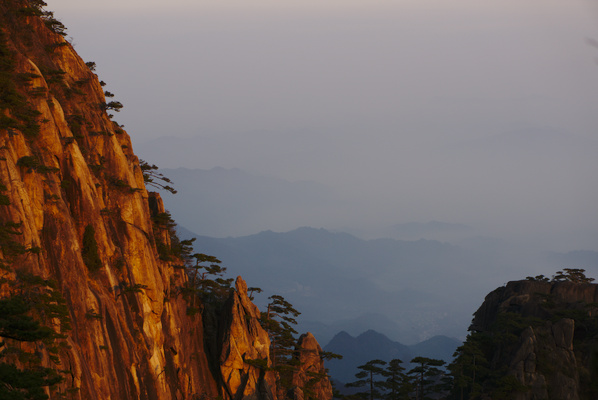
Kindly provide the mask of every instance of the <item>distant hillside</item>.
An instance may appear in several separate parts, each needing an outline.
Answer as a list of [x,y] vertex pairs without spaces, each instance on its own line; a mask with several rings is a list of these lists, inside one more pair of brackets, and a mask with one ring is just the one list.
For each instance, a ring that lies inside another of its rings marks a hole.
[[222,399],[283,400],[291,385],[295,396],[329,400],[333,391],[326,377],[315,382],[310,374],[325,377],[318,344],[311,335],[303,335],[294,347],[292,370],[286,370],[284,381],[273,370],[292,360],[277,360],[267,331],[261,325],[259,311],[249,299],[245,281],[239,276],[233,286],[207,278],[211,289],[194,281],[195,275],[180,266],[189,258],[174,233],[160,196],[150,191],[153,175],[132,151],[131,139],[111,113],[123,107],[119,101],[113,101],[95,72],[96,62],[85,62],[75,51],[63,25],[41,0],[0,1],[0,312],[0,400],[114,399],[161,400],[186,399]]
[[[380,329],[396,340],[406,343],[416,343],[436,335],[443,335],[464,338],[471,315],[485,294],[497,285],[522,274],[535,275],[562,268],[561,262],[578,259],[568,255],[529,254],[503,241],[484,239],[483,245],[463,247],[430,240],[406,241],[387,239],[364,240],[345,233],[312,228],[301,228],[282,233],[267,231],[241,237],[217,238],[197,236],[195,250],[218,256],[229,269],[243,274],[250,286],[259,284],[265,293],[256,296],[257,305],[264,306],[269,295],[281,294],[304,314],[299,320],[301,325],[305,317],[305,327],[301,326],[301,330],[310,330],[323,343],[342,329],[355,335],[368,329]],[[574,264],[589,270],[598,270],[598,266],[590,261],[586,265]],[[374,314],[383,318],[373,318]]]
[[548,259],[561,265],[574,266],[581,266],[582,268],[586,268],[589,266],[598,266],[598,251],[572,251],[565,253],[549,253],[547,256]]
[[331,209],[338,206],[338,200],[332,191],[324,185],[306,181],[290,181],[273,177],[256,175],[237,169],[228,169],[217,167],[208,170],[180,168],[159,170],[173,182],[179,194],[173,196],[168,193],[164,194],[166,206],[176,220],[183,221],[188,228],[199,234],[219,237],[228,236],[232,231],[236,234],[251,234],[266,229],[286,230],[295,228],[308,222],[315,223],[326,219]]
[[390,238],[404,240],[415,240],[424,239],[446,241],[456,241],[475,235],[474,229],[466,225],[439,221],[398,223],[391,221],[386,225],[364,227],[362,221],[356,223],[353,217],[356,208],[361,206],[344,197],[328,186],[312,181],[291,181],[275,177],[255,174],[236,168],[215,167],[210,169],[161,168],[160,172],[172,180],[179,193],[176,197],[164,192],[165,201],[168,209],[177,220],[185,220],[187,228],[201,235],[219,237],[245,235],[265,230],[286,231],[300,226],[311,225],[334,227],[344,226],[341,230],[362,238]]
[[381,233],[386,237],[405,240],[417,240],[422,238],[446,241],[459,240],[472,235],[473,229],[469,226],[463,224],[442,222],[438,221],[432,221],[426,223],[414,222],[395,224],[386,229]]
[[323,322],[308,320],[309,316],[301,321],[302,331],[308,331],[316,334],[321,343],[327,343],[339,332],[343,331],[353,336],[357,336],[367,330],[371,329],[380,332],[385,332],[390,336],[394,338],[405,336],[410,336],[400,333],[405,330],[400,322],[391,319],[386,315],[375,312],[369,312],[349,318]]
[[[474,302],[464,296],[458,285],[445,286],[445,282],[450,278],[464,283],[468,276],[483,282],[484,268],[480,268],[485,262],[472,260],[458,247],[433,241],[362,240],[345,233],[334,233],[323,229],[302,228],[284,233],[266,231],[253,235],[235,238],[214,238],[198,236],[195,247],[205,253],[218,255],[224,265],[244,275],[250,285],[258,281],[265,293],[255,298],[258,305],[269,295],[277,293],[284,296],[310,320],[320,321],[330,326],[336,321],[352,319],[357,316],[373,312],[385,315],[392,320],[402,322],[397,331],[391,333],[394,337],[409,343],[418,342],[435,334],[462,336],[475,306]],[[473,298],[480,299],[487,287],[472,287],[467,289]],[[324,341],[318,332],[314,331],[315,336]],[[360,330],[371,328],[364,324]]]
[[337,334],[325,347],[325,351],[330,351],[344,356],[342,360],[332,360],[327,363],[332,378],[336,381],[347,383],[355,380],[355,375],[358,371],[357,367],[373,359],[380,359],[386,361],[398,358],[406,364],[415,357],[420,356],[445,360],[449,362],[457,347],[462,344],[459,340],[443,336],[436,336],[425,341],[409,346],[391,340],[386,336],[373,330],[368,330],[355,338],[344,331]]

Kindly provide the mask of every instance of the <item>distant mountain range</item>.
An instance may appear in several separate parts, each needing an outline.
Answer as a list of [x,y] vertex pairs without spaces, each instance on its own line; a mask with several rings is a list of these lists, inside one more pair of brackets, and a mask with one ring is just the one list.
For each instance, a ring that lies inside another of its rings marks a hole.
[[437,335],[464,338],[473,312],[491,288],[528,275],[551,274],[568,265],[589,270],[589,276],[597,275],[598,267],[598,253],[589,252],[580,258],[577,253],[563,254],[536,254],[501,241],[486,239],[480,241],[483,245],[458,246],[431,240],[408,241],[391,239],[364,240],[345,233],[305,227],[282,233],[267,231],[241,237],[217,238],[194,235],[188,231],[184,234],[197,237],[195,250],[217,256],[233,275],[243,275],[250,286],[259,285],[265,292],[256,296],[256,305],[265,307],[271,294],[282,295],[303,313],[299,320],[299,331],[311,331],[322,344],[342,329],[356,335],[368,329],[378,329],[401,343],[416,343]]
[[352,229],[347,231],[360,237],[381,238],[381,237],[405,240],[416,240],[423,239],[455,242],[475,235],[475,230],[471,227],[467,225],[455,223],[450,223],[439,221],[431,221],[426,223],[418,222],[399,223],[386,227],[382,227],[375,229]]
[[408,367],[409,361],[415,357],[419,356],[443,360],[447,363],[451,361],[456,348],[462,344],[459,340],[440,335],[410,346],[391,340],[386,336],[374,330],[369,330],[355,337],[343,331],[338,333],[323,349],[343,356],[342,360],[331,360],[325,363],[333,380],[344,383],[352,382],[356,379],[355,375],[358,371],[357,367],[373,359],[380,359],[387,362],[398,358],[404,362],[404,367]]
[[437,236],[460,235],[472,235],[473,229],[469,226],[462,224],[449,223],[437,221],[430,221],[432,222],[424,223],[414,222],[408,223],[396,224],[390,227],[388,231],[388,237],[415,240],[423,238],[433,239]]
[[265,230],[286,231],[305,225],[343,227],[336,229],[363,238],[390,238],[404,240],[414,240],[425,239],[445,241],[461,240],[476,234],[473,228],[463,224],[438,221],[397,223],[378,226],[365,226],[361,223],[355,224],[351,216],[354,205],[348,205],[348,200],[325,185],[311,181],[290,181],[270,176],[257,175],[236,168],[228,169],[217,167],[208,170],[181,168],[159,170],[172,181],[179,192],[175,197],[165,191],[163,195],[166,207],[177,221],[185,221],[186,227],[198,234],[215,237],[224,237],[235,231],[235,236],[251,234]]
[[[347,228],[337,230],[295,227],[305,224],[316,226],[339,226],[350,219],[346,200],[326,186],[314,182],[294,181],[257,175],[238,169],[213,168],[208,170],[178,168],[159,170],[173,180],[179,194],[175,196],[165,193],[164,201],[186,237],[197,237],[196,250],[219,257],[232,275],[242,275],[250,285],[260,285],[265,292],[255,299],[263,307],[269,295],[282,294],[301,311],[300,329],[311,331],[324,344],[342,329],[355,336],[368,329],[376,329],[403,343],[415,343],[439,334],[464,338],[471,314],[487,292],[508,281],[541,274],[550,275],[563,268],[570,267],[598,271],[598,252],[541,253],[509,240],[478,236],[475,229],[464,224],[440,221],[399,223],[391,220],[384,226],[365,226],[347,222]],[[240,232],[241,237],[225,237],[231,232]]]
[[166,207],[172,214],[175,220],[183,222],[187,228],[199,234],[218,237],[228,236],[232,231],[239,235],[252,234],[266,229],[289,230],[305,224],[321,222],[329,219],[330,210],[339,205],[339,199],[329,188],[319,183],[304,181],[289,181],[274,177],[255,175],[235,168],[231,169],[216,167],[208,170],[180,168],[159,170],[172,181],[179,193],[174,196],[164,191],[163,196]]

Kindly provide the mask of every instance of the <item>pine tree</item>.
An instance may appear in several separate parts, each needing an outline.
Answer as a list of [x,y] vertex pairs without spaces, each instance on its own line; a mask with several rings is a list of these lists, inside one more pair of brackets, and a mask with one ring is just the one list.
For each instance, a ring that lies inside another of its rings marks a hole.
[[402,360],[398,359],[393,359],[388,364],[386,371],[387,378],[385,382],[384,386],[387,391],[385,399],[390,400],[409,400],[409,394],[414,391],[414,387],[409,376],[404,373],[405,369],[402,365]]
[[442,387],[442,383],[438,383],[444,374],[442,370],[438,368],[444,365],[446,361],[424,357],[416,357],[409,362],[416,364],[418,364],[407,373],[415,377],[416,383],[416,388],[417,400],[425,400],[427,393],[438,391]]
[[295,336],[297,332],[292,326],[297,324],[296,319],[300,314],[293,306],[280,295],[273,295],[268,298],[272,301],[267,305],[267,311],[261,313],[261,322],[263,327],[267,331],[271,341],[271,356],[274,367],[282,367],[290,363],[296,342]]
[[157,172],[159,168],[155,164],[150,164],[143,160],[140,160],[140,166],[146,186],[149,186],[157,189],[161,189],[169,192],[174,194],[178,192],[170,185],[172,181],[161,173]]
[[457,349],[454,355],[454,360],[448,367],[453,379],[453,398],[461,400],[473,398],[481,394],[482,386],[481,382],[486,378],[489,372],[488,363],[480,344],[480,333],[474,333],[469,335],[464,344]]
[[[8,282],[14,294],[0,300],[0,399],[42,400],[49,398],[46,394],[47,390],[54,390],[56,385],[64,381],[63,373],[69,372],[59,367],[60,361],[59,356],[61,349],[67,347],[66,334],[70,329],[70,318],[66,302],[59,291],[55,282],[17,270],[17,280]],[[48,358],[54,364],[53,368],[41,366],[44,359],[42,349],[47,351]],[[28,342],[36,346],[21,347],[15,343]],[[24,361],[22,367],[17,367],[14,362],[15,358]]]
[[590,283],[594,281],[594,278],[590,278],[585,276],[585,269],[568,268],[564,268],[563,271],[558,271],[552,278],[552,282],[556,282],[567,281],[577,283]]
[[359,396],[365,399],[373,400],[382,398],[382,391],[385,387],[385,381],[376,380],[377,376],[385,377],[388,375],[387,371],[382,367],[388,363],[382,360],[377,359],[369,361],[365,364],[358,367],[360,371],[354,376],[359,380],[346,384],[347,387],[368,387],[367,391],[357,393]]

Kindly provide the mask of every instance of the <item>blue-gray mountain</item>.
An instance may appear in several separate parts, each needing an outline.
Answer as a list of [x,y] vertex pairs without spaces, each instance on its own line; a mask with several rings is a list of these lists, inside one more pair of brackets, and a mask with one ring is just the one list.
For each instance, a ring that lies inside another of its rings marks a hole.
[[332,379],[338,382],[348,383],[355,380],[355,375],[358,371],[357,367],[373,359],[380,359],[386,361],[399,358],[404,362],[406,367],[410,360],[418,356],[439,359],[450,362],[457,347],[462,344],[459,340],[443,336],[435,336],[425,341],[409,346],[393,341],[383,334],[373,330],[369,330],[355,337],[343,331],[339,333],[325,346],[324,350],[343,355],[343,359],[327,361],[326,365],[329,369]]
[[416,222],[379,224],[380,226],[355,221],[354,216],[356,209],[363,209],[363,204],[354,204],[326,185],[311,181],[290,181],[276,177],[253,174],[237,168],[227,169],[219,167],[209,169],[165,168],[159,171],[171,179],[179,192],[175,197],[164,191],[167,206],[176,220],[186,221],[186,226],[198,234],[219,237],[251,234],[267,229],[282,231],[293,229],[298,226],[313,225],[342,227],[341,230],[363,238],[375,238],[384,237],[405,240],[417,240],[422,238],[445,241],[461,240],[476,234],[475,229],[463,224],[434,221],[424,223]]
[[159,170],[166,176],[173,181],[178,193],[175,197],[165,192],[165,201],[175,220],[184,221],[185,226],[199,234],[219,237],[226,236],[233,232],[237,235],[252,234],[266,229],[285,230],[292,229],[302,225],[324,219],[331,209],[339,204],[336,196],[324,185],[313,182],[301,181],[293,182],[278,178],[256,175],[237,169],[226,169],[218,167],[207,170],[180,168]]
[[198,235],[195,250],[219,257],[225,266],[244,276],[250,286],[258,285],[265,291],[256,297],[257,306],[263,307],[267,302],[267,295],[281,294],[304,314],[299,320],[300,331],[310,330],[324,344],[335,333],[345,329],[354,336],[368,329],[377,329],[404,343],[416,343],[436,335],[464,338],[471,316],[487,292],[513,278],[527,275],[550,274],[561,268],[571,266],[583,268],[592,273],[598,272],[598,263],[595,257],[576,257],[577,253],[556,255],[530,253],[504,242],[487,239],[482,241],[484,246],[458,246],[431,240],[405,241],[389,239],[363,240],[349,234],[311,228],[301,228],[284,233],[268,231],[243,237],[215,238]]

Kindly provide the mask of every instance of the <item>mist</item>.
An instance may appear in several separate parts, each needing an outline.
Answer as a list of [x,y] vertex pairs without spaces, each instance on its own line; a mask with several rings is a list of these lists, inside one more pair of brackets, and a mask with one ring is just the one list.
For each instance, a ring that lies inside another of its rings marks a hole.
[[[335,228],[379,227],[384,224],[434,220],[472,225],[486,233],[562,250],[596,248],[598,217],[594,210],[598,194],[597,166],[598,86],[597,49],[587,44],[587,38],[598,37],[596,7],[585,1],[478,2],[458,1],[448,7],[439,1],[315,2],[228,1],[126,2],[89,2],[54,0],[47,5],[69,28],[70,39],[85,59],[96,61],[98,74],[126,108],[115,118],[126,126],[139,156],[164,168],[238,168],[249,173],[296,182],[309,181],[326,186],[339,200],[326,210],[308,203],[294,215],[265,217],[256,231],[270,224],[277,230],[307,225]],[[229,230],[211,233],[232,236],[248,233],[249,227],[236,229],[232,224]]]

